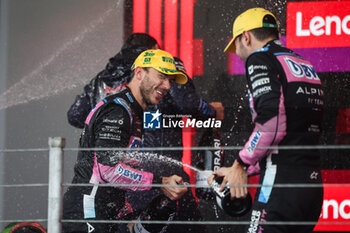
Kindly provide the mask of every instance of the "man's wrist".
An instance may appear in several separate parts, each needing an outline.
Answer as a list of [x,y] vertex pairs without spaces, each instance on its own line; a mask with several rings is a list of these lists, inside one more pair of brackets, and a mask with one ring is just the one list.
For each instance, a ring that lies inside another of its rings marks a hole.
[[250,165],[248,165],[244,163],[239,159],[235,159],[234,166],[236,163],[236,166],[240,166],[242,169],[246,171],[249,166]]

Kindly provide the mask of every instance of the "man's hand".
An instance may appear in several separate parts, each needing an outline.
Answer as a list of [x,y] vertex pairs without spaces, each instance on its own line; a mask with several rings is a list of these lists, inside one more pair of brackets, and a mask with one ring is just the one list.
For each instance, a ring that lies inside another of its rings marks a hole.
[[239,187],[234,187],[230,186],[230,189],[231,199],[238,198],[242,198],[247,196],[248,192],[248,190],[246,186],[240,186],[242,185],[246,185],[248,181],[247,174],[246,172],[240,164],[235,160],[234,164],[230,167],[223,167],[213,172],[213,173],[208,179],[208,183],[211,184],[214,178],[214,175],[220,176],[224,176],[221,187],[220,191],[223,191],[226,184],[233,185],[239,185]]
[[[168,187],[166,186],[161,188],[165,195],[172,200],[177,200],[181,198],[188,190],[188,188],[186,187]],[[171,185],[175,185],[182,184],[184,183],[182,177],[175,175],[168,177],[162,177],[162,184]]]
[[224,107],[221,102],[210,102],[209,105],[213,107],[215,109],[216,113],[216,120],[224,120]]

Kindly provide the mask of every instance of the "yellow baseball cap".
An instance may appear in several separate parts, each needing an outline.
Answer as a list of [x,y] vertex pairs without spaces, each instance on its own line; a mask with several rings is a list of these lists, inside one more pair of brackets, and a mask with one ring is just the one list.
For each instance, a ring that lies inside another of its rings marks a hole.
[[[231,41],[229,43],[224,50],[224,52],[230,52],[235,53],[236,48],[234,43],[235,39],[245,31],[247,31],[258,28],[277,28],[278,30],[278,25],[276,17],[269,11],[265,9],[261,8],[251,8],[239,15],[235,20],[233,24],[233,37]],[[265,16],[266,16],[269,15],[273,17],[275,22],[276,23],[270,23],[266,22],[266,20]]]
[[131,70],[133,70],[137,67],[149,67],[153,68],[162,73],[168,75],[176,75],[175,80],[175,82],[180,84],[184,84],[186,83],[188,79],[186,75],[176,69],[175,62],[173,56],[169,53],[160,49],[154,50],[150,49],[152,50],[147,50],[143,52],[138,56],[134,62],[134,63],[131,68]]

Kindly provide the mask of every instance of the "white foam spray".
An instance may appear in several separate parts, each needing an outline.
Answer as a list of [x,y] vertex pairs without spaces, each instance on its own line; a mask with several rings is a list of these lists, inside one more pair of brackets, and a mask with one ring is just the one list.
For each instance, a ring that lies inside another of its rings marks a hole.
[[[79,52],[84,45],[84,40],[89,36],[93,36],[93,32],[106,21],[107,18],[113,15],[119,6],[121,1],[120,0],[115,2],[101,15],[96,19],[92,21],[80,31],[78,32],[76,36],[67,41],[37,67],[31,72],[0,95],[0,110],[5,109],[9,107],[50,96],[59,94],[67,90],[72,89],[80,85],[86,84],[87,80],[80,77],[91,79],[90,73],[97,73],[96,69],[91,71],[92,67],[81,65],[81,57],[85,54],[79,54]],[[100,63],[100,60],[95,60],[92,64]],[[97,59],[92,56],[87,59]]]

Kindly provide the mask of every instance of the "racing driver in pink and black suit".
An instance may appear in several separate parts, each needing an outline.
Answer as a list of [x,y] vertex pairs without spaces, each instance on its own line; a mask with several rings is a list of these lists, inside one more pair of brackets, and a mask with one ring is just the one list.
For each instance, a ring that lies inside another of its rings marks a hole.
[[[159,183],[173,185],[163,187],[161,191],[172,200],[179,200],[187,191],[187,187],[174,187],[174,185],[184,182],[181,176],[174,175],[162,178],[150,172],[146,172],[137,169],[144,155],[141,151],[101,150],[90,151],[82,150],[79,152],[74,172],[73,183],[81,183],[92,184],[88,186],[71,186],[64,195],[63,218],[63,233],[70,233],[89,232],[104,233],[118,232],[118,224],[112,223],[97,223],[90,220],[116,220],[121,218],[125,211],[125,191],[136,191],[149,190],[152,186],[144,186],[154,183]],[[107,97],[98,103],[88,116],[85,122],[85,126],[81,136],[80,143],[80,148],[106,148],[110,147],[117,148],[130,148],[142,146],[142,119],[143,111],[151,104],[157,104],[160,100],[169,90],[173,81],[182,84],[187,83],[187,76],[176,70],[174,59],[169,53],[161,50],[146,50],[138,56],[132,67],[133,75],[131,82],[120,92]],[[116,186],[102,186],[98,184],[113,184]],[[133,186],[121,186],[124,184],[130,184]],[[74,220],[86,220],[78,223]]]
[[[260,170],[260,185],[255,196],[251,214],[249,219],[250,223],[246,228],[245,232],[254,233],[287,232],[292,233],[311,232],[320,215],[323,199],[322,179],[320,169],[320,152],[316,149],[283,149],[278,146],[294,146],[317,145],[320,136],[323,111],[323,91],[319,77],[310,62],[284,47],[278,39],[279,35],[277,20],[272,13],[262,8],[253,8],[244,12],[235,19],[233,26],[233,38],[224,51],[236,53],[244,61],[248,87],[248,94],[252,117],[255,127],[244,148],[238,154],[232,167],[223,167],[213,173],[219,176],[224,176],[223,187],[229,183],[231,198],[239,198],[247,195],[247,175]],[[273,184],[304,184],[304,187],[274,187]],[[284,224],[272,224],[276,222],[284,222]],[[300,222],[310,222],[307,224],[297,224]],[[211,183],[213,176],[207,180]],[[260,224],[266,222],[271,224]],[[314,187],[309,187],[311,183]]]

